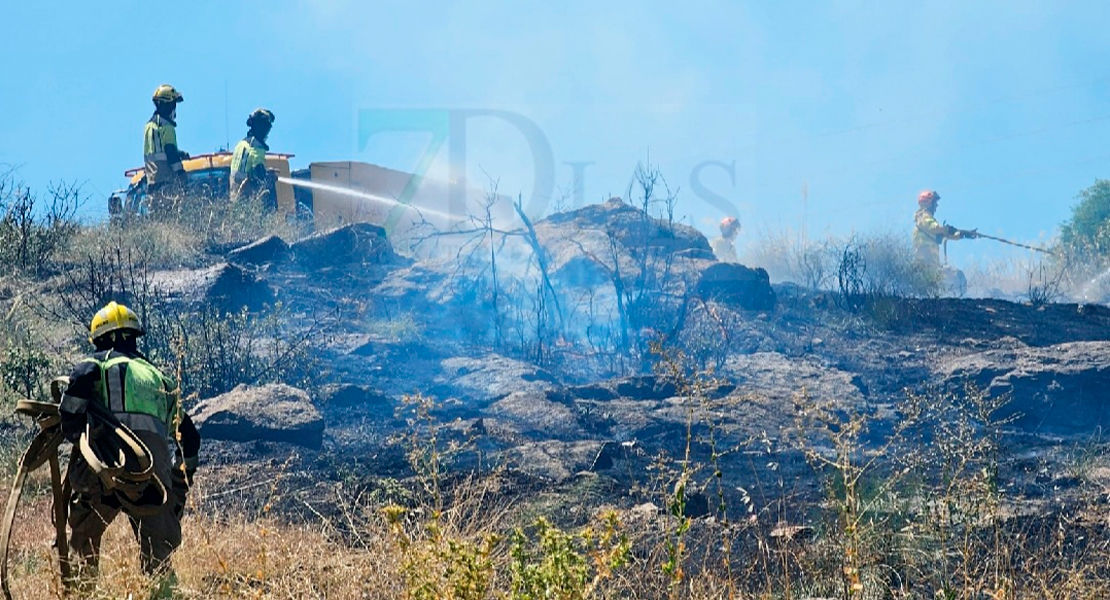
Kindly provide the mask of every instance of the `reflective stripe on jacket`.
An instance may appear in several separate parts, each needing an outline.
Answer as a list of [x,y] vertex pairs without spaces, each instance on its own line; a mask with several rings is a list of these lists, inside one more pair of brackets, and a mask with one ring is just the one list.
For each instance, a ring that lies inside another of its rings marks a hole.
[[144,132],[144,162],[148,185],[157,185],[169,181],[179,172],[183,172],[183,166],[179,160],[171,164],[165,150],[167,145],[177,146],[175,123],[156,114],[146,124]]

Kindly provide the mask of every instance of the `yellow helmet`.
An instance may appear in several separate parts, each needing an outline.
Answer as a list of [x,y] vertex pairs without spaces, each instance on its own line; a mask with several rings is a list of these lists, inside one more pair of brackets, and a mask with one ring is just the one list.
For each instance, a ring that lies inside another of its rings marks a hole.
[[126,330],[134,332],[137,337],[144,334],[140,321],[136,313],[127,307],[112,301],[94,315],[90,325],[90,341],[93,341],[105,335],[114,331]]
[[152,99],[156,102],[183,102],[184,100],[182,95],[172,86],[167,84],[162,84],[154,92]]

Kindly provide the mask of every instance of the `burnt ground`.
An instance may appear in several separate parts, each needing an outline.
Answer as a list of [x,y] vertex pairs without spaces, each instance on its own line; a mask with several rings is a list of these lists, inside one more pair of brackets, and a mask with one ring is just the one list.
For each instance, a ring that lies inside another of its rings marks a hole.
[[[730,505],[801,518],[825,501],[834,477],[819,461],[848,457],[864,463],[876,457],[874,477],[908,468],[926,482],[940,452],[979,451],[972,459],[999,476],[998,486],[1034,509],[1066,495],[1105,489],[1110,481],[1101,430],[1110,423],[1104,391],[1110,381],[1110,309],[1095,305],[1029,305],[998,300],[870,298],[849,311],[838,294],[779,284],[771,290],[761,269],[743,269],[746,287],[724,297],[703,299],[699,278],[715,265],[700,233],[652,219],[616,200],[535,223],[563,321],[558,329],[535,279],[534,248],[516,239],[500,246],[499,294],[493,294],[487,253],[477,252],[418,258],[397,255],[381,228],[361,223],[287,244],[271,239],[215,257],[209,267],[157,273],[174,310],[216,306],[231,310],[281,303],[284,334],[308,336],[312,351],[311,378],[302,384],[323,425],[323,446],[309,447],[262,439],[246,442],[205,439],[197,507],[204,510],[245,512],[276,511],[293,519],[340,519],[356,505],[418,502],[431,467],[446,488],[477,473],[492,477],[505,498],[557,512],[597,504],[666,506],[666,495],[685,470],[692,514],[711,514],[717,493]],[[656,280],[639,322],[620,332],[615,277],[642,269]],[[414,458],[434,451],[436,462],[414,470]],[[1006,399],[983,412],[984,397]],[[988,457],[976,442],[995,439]],[[651,354],[648,342],[662,340],[663,352]]]
[[[790,286],[777,288],[780,301],[774,310],[756,312],[710,303],[691,310],[691,322],[708,315],[725,330],[715,351],[692,363],[711,372],[714,379],[694,401],[682,395],[672,379],[655,374],[590,378],[577,371],[559,371],[565,363],[543,366],[474,343],[422,335],[415,340],[350,326],[330,334],[330,344],[321,350],[329,381],[363,387],[385,401],[333,404],[324,393],[313,396],[326,421],[324,448],[310,449],[269,442],[206,442],[200,506],[252,512],[269,503],[294,519],[336,518],[355,503],[414,502],[422,483],[409,460],[412,450],[429,450],[432,438],[442,452],[443,489],[477,471],[492,476],[504,497],[555,514],[586,504],[663,505],[667,482],[680,467],[689,429],[696,488],[690,510],[710,513],[712,455],[719,454],[730,507],[753,504],[800,521],[825,497],[828,472],[814,467],[799,447],[829,456],[836,454],[828,432],[799,433],[807,405],[831,406],[831,414],[842,424],[857,415],[868,423],[855,451],[865,454],[882,446],[904,418],[908,393],[931,394],[937,404],[951,402],[973,376],[952,367],[953,361],[1043,350],[1080,342],[1094,344],[1110,338],[1110,311],[1100,306],[1055,305],[1037,306],[978,299],[895,299],[855,313],[839,308],[834,294],[805,292]],[[1029,428],[1013,422],[998,424],[1001,487],[1025,511],[1047,510],[1072,496],[1110,485],[1099,423],[1082,411],[1051,416],[1064,424],[1056,428]],[[1036,410],[1044,400],[1039,388],[1061,395],[1110,383],[1095,356],[1110,355],[1110,349],[1092,345],[1069,372],[1029,381],[1036,390],[1010,386],[1012,412]],[[375,282],[346,281],[330,285],[315,279],[316,290],[284,283],[279,288],[342,306],[374,299]],[[412,407],[401,398],[417,391],[434,399],[430,418],[413,422]],[[908,439],[890,452],[892,457],[919,452]]]

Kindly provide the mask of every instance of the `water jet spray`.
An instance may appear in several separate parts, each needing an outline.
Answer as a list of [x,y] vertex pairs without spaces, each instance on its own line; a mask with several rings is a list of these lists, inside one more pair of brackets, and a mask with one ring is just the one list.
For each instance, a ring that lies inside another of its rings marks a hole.
[[287,177],[279,177],[278,181],[282,183],[345,196],[358,200],[388,206],[394,209],[408,209],[423,215],[432,215],[453,222],[464,222],[465,218],[430,208],[418,207],[400,202],[394,199],[371,193],[333,185]]

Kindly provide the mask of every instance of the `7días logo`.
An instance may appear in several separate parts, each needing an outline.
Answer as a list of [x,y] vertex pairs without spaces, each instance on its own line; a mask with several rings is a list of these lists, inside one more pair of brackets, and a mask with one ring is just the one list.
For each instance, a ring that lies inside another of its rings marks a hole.
[[[525,212],[530,215],[540,215],[551,200],[555,185],[555,158],[548,138],[535,122],[518,112],[496,109],[364,109],[359,112],[357,150],[364,151],[373,136],[384,133],[414,133],[430,135],[430,140],[412,171],[413,176],[397,201],[403,206],[410,203],[436,158],[446,144],[450,180],[458,184],[449,187],[447,213],[466,215],[467,134],[471,121],[483,119],[500,120],[520,133],[527,144],[532,157],[534,178],[531,193],[525,206]],[[690,172],[689,185],[694,195],[722,214],[736,214],[736,206],[724,196],[710,189],[701,179],[708,170],[720,170],[727,176],[730,186],[736,187],[736,161],[705,160],[695,164]],[[570,168],[574,189],[574,206],[584,206],[586,168],[596,163],[590,161],[567,161],[562,163]],[[388,230],[394,226],[403,211],[399,206],[390,213],[385,224]]]

